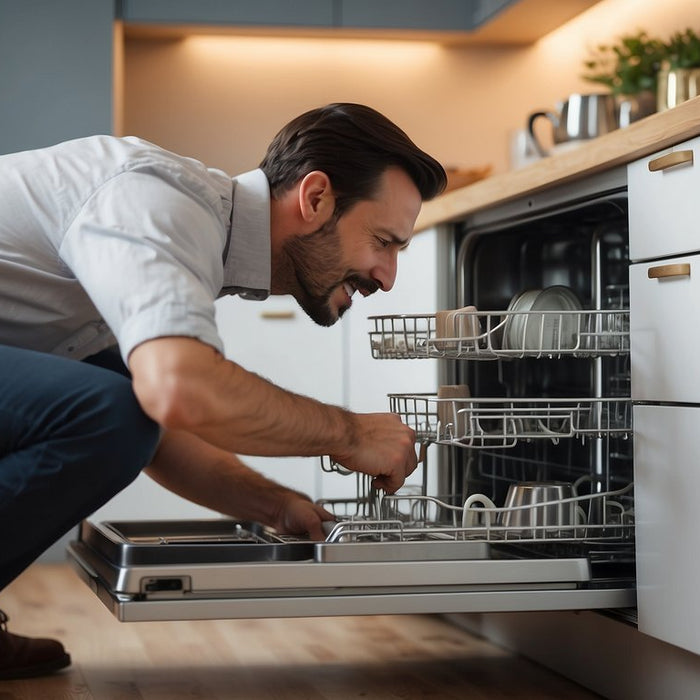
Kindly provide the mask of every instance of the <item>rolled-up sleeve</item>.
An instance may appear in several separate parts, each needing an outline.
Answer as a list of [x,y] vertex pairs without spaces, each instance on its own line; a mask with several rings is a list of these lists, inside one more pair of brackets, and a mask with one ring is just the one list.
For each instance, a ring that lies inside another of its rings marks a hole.
[[222,254],[227,234],[214,203],[201,194],[201,187],[172,182],[147,172],[129,171],[117,175],[106,182],[85,202],[65,233],[59,252],[62,259],[85,290],[117,339],[124,361],[136,346],[148,340],[166,336],[186,336],[196,338],[223,352],[223,344],[216,328],[214,301],[223,283]]

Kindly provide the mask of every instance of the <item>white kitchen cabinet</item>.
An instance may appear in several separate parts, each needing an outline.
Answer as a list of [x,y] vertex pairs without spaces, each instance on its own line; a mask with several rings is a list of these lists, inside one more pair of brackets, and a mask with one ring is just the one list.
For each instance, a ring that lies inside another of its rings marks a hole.
[[[225,345],[226,356],[250,371],[257,373],[281,387],[335,405],[344,405],[344,372],[343,321],[329,328],[315,325],[291,296],[273,296],[263,302],[247,301],[234,295],[217,300],[217,323]],[[245,457],[244,461],[273,480],[303,492],[315,499],[321,497],[321,472],[318,457],[303,457]]]
[[634,264],[630,266],[630,295],[632,302],[630,312],[631,366],[632,399],[636,401],[677,402],[693,403],[700,401],[700,374],[698,370],[698,350],[700,346],[700,324],[697,319],[700,302],[700,255]]
[[697,360],[700,332],[697,321],[700,293],[700,254],[677,257],[679,253],[699,251],[698,227],[694,215],[696,192],[700,184],[700,173],[695,161],[700,139],[695,139],[628,166],[630,258],[635,262],[630,266],[630,340],[631,390],[633,403],[638,623],[641,632],[696,653],[700,653],[700,617],[697,611],[697,583],[700,572],[697,555],[700,545],[700,532],[697,521],[700,472],[697,468],[697,456],[700,450],[700,377]]
[[690,253],[700,251],[700,224],[697,214],[697,202],[700,191],[700,137],[698,137],[634,162],[628,166],[630,249],[630,260],[637,261]]
[[[447,235],[432,229],[415,235],[409,247],[399,253],[397,278],[394,288],[388,293],[378,292],[366,299],[356,295],[351,309],[343,319],[346,351],[346,381],[347,385],[345,405],[353,411],[365,413],[389,411],[388,393],[436,393],[438,378],[437,359],[424,359],[417,362],[403,359],[381,360],[372,358],[369,332],[373,328],[367,318],[374,315],[432,313],[438,309],[437,290],[437,256],[439,235]],[[350,495],[355,491],[355,475],[342,476],[323,473],[321,491],[324,498],[339,498]],[[407,482],[408,487],[422,478],[422,472],[418,469]],[[433,477],[436,469],[431,469],[429,476]],[[434,456],[430,447],[429,461]]]
[[700,452],[700,406],[635,405],[634,410],[635,442],[634,447],[637,562],[637,577],[638,623],[640,631],[700,655],[700,631],[698,627],[698,582],[700,578],[700,529],[698,525],[700,474],[698,459]]

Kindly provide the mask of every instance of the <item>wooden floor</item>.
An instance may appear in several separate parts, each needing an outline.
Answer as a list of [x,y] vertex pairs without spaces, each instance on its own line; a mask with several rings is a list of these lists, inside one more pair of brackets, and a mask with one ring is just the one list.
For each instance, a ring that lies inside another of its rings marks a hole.
[[172,700],[189,699],[286,700],[477,699],[580,700],[598,697],[562,678],[453,627],[437,616],[390,616],[147,623],[118,623],[67,565],[34,565],[0,594],[0,607],[10,615],[10,630],[20,634],[60,638],[72,656],[74,665],[65,671],[47,678],[0,682],[0,700],[58,700],[70,698],[102,700]]

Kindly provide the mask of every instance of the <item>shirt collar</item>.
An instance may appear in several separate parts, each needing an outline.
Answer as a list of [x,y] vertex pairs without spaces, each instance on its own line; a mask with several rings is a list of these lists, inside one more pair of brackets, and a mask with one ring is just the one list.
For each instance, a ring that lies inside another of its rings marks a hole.
[[270,204],[270,194],[268,181],[262,170],[256,169],[233,178],[233,197],[231,225],[227,247],[224,253],[224,284],[223,293],[234,293],[246,298],[263,300],[269,296],[271,277]]

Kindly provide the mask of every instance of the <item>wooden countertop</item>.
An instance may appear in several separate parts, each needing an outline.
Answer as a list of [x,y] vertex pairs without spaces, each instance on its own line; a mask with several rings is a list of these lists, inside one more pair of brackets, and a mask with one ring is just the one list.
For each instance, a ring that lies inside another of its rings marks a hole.
[[456,220],[476,211],[544,189],[554,184],[562,184],[627,163],[664,149],[700,134],[700,96],[670,110],[650,116],[627,127],[594,139],[587,144],[576,149],[545,158],[519,170],[493,176],[468,186],[454,190],[424,204],[416,223],[416,232],[440,224]]

